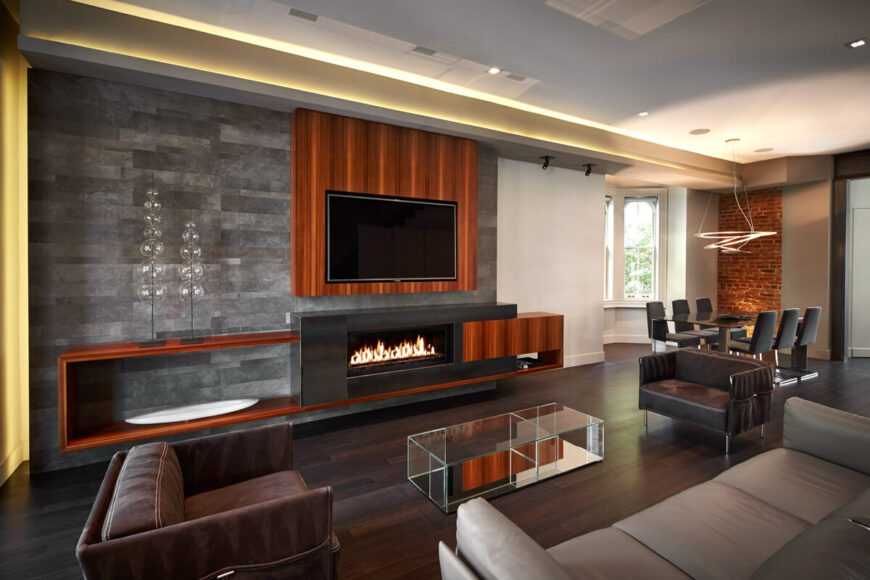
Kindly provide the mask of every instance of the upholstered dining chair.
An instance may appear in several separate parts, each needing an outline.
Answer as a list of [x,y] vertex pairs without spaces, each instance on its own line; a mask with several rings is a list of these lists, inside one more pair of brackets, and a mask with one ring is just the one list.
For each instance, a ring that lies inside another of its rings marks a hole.
[[[712,313],[713,309],[711,299],[707,297],[701,297],[696,299],[696,306],[698,314],[705,313]],[[736,327],[731,329],[731,339],[734,340],[745,338],[748,334],[745,328]]]
[[[686,334],[699,336],[703,339],[705,344],[709,345],[717,343],[719,334],[718,329],[714,328],[698,329],[697,331],[692,323],[675,321],[674,324],[676,332]],[[686,299],[678,299],[672,301],[672,310],[675,315],[683,314],[687,315],[691,313],[689,304]]]
[[663,303],[658,301],[655,301],[646,303],[646,308],[648,331],[648,335],[651,340],[652,352],[656,352],[656,345],[657,341],[666,343],[670,342],[675,344],[680,348],[695,346],[700,346],[702,338],[699,336],[681,333],[672,333],[668,332],[667,322],[663,320],[657,320],[657,318],[665,316],[665,309]]
[[820,321],[821,307],[808,307],[805,311],[804,315],[799,327],[796,339],[795,346],[807,346],[815,342],[817,335]]
[[752,337],[748,339],[736,340],[731,343],[731,351],[736,353],[748,355],[754,358],[760,358],[763,354],[771,351],[773,347],[774,336],[776,329],[776,324],[778,315],[777,311],[765,311],[758,314],[756,319]]
[[778,368],[779,365],[779,351],[785,349],[793,347],[796,343],[800,312],[797,308],[783,310],[779,325],[773,345],[773,349],[775,357],[775,363]]

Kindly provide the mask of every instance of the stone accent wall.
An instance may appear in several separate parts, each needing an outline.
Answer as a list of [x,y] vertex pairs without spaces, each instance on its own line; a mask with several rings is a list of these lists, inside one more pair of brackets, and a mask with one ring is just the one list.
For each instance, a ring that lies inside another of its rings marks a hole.
[[[779,310],[781,306],[782,258],[782,188],[774,188],[749,192],[746,197],[740,193],[740,201],[744,211],[751,216],[756,230],[775,231],[776,235],[757,239],[744,246],[748,253],[728,254],[720,252],[718,256],[718,309],[724,311],[748,311]],[[719,230],[748,230],[748,226],[736,203],[733,194],[719,196]]]
[[[291,326],[294,311],[495,301],[496,289],[497,156],[492,149],[480,148],[479,197],[478,290],[472,292],[294,298],[289,291],[289,113],[78,76],[32,69],[29,75],[29,223],[31,471],[38,472],[105,460],[121,446],[64,454],[58,453],[56,356],[72,345],[136,341],[150,338],[151,307],[134,298],[134,265],[140,261],[144,191],[153,178],[163,204],[163,236],[171,297],[155,311],[157,339],[191,333],[190,310],[178,297],[177,265],[184,221],[191,217],[198,225],[203,251],[206,297],[194,305],[193,334],[204,335],[283,329]],[[223,398],[272,396],[290,393],[290,345],[134,359],[96,364],[82,380],[80,422],[93,425],[161,407]],[[330,415],[359,411],[363,406],[332,409]]]

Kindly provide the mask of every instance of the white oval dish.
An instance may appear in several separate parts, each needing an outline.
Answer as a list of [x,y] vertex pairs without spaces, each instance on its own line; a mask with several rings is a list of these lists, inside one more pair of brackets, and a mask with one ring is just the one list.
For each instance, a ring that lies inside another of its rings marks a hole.
[[142,425],[179,422],[225,414],[245,409],[257,403],[259,399],[249,398],[218,401],[175,407],[131,417],[126,419],[127,423]]

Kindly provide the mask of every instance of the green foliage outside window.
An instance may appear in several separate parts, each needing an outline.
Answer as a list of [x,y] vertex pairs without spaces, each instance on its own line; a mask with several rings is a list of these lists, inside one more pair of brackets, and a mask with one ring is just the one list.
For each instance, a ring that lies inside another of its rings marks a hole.
[[626,199],[624,209],[625,284],[624,289],[625,299],[635,299],[654,298],[656,262],[656,216],[657,208],[656,201],[648,200]]

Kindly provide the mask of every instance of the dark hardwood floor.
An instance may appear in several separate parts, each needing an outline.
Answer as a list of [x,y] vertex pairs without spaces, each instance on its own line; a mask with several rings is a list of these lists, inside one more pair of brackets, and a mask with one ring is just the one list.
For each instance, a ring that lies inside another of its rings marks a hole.
[[[700,482],[759,453],[781,445],[783,403],[787,397],[798,396],[870,417],[870,359],[855,359],[846,363],[811,361],[821,377],[801,385],[776,390],[773,422],[768,426],[766,439],[760,439],[757,429],[735,438],[730,456],[723,455],[723,438],[715,433],[651,414],[648,434],[644,432],[642,412],[637,409],[637,357],[648,352],[648,347],[637,345],[608,345],[607,362],[503,380],[496,391],[407,406],[299,426],[295,431],[294,464],[310,486],[332,485],[335,491],[334,524],[341,543],[341,578],[439,578],[436,547],[439,539],[455,545],[455,515],[444,515],[405,479],[406,435],[555,400],[605,419],[605,461],[492,500],[494,505],[545,547],[610,524]],[[0,578],[80,578],[74,554],[75,544],[104,472],[105,464],[31,476],[25,463],[0,490]]]

